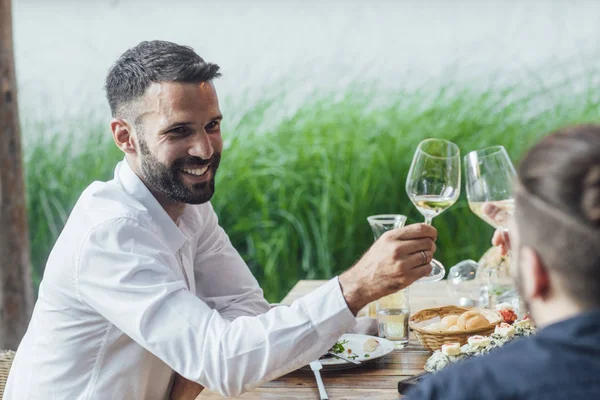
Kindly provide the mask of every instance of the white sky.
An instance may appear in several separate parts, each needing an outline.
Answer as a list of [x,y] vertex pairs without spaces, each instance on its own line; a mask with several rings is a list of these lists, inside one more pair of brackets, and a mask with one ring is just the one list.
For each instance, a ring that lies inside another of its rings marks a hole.
[[76,115],[93,110],[101,114],[107,113],[102,87],[106,72],[112,63],[122,52],[142,40],[163,39],[190,45],[205,59],[220,64],[224,75],[217,83],[221,98],[260,98],[264,90],[285,86],[301,95],[313,89],[339,89],[352,82],[377,81],[384,87],[419,85],[426,81],[451,74],[455,79],[493,84],[492,72],[500,72],[510,79],[522,79],[530,73],[561,62],[570,61],[565,69],[550,68],[542,74],[546,80],[574,73],[584,65],[595,65],[600,33],[600,1],[520,0],[436,0],[377,1],[255,0],[188,1],[179,0],[13,0],[15,47],[21,106],[28,117]]

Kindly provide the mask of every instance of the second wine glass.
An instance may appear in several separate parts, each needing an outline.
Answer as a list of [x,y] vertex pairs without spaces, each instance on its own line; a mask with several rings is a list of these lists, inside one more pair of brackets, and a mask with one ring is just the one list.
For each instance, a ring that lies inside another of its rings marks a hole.
[[[514,212],[513,186],[516,175],[515,169],[506,150],[503,146],[494,146],[470,152],[465,157],[466,192],[470,209],[484,221],[496,229],[508,232],[510,221]],[[510,277],[509,268],[500,266],[480,267],[480,272],[484,278],[481,297],[488,307],[494,307],[497,303],[510,302],[517,311],[525,308],[520,304],[520,299]],[[508,259],[510,264],[512,260],[509,252]]]
[[[460,161],[460,150],[457,145],[449,141],[441,139],[426,139],[419,144],[413,158],[406,182],[406,191],[409,198],[425,218],[425,223],[431,225],[434,218],[453,205],[459,199],[461,182]],[[431,260],[432,271],[430,275],[420,279],[418,282],[432,282],[441,280],[444,276],[445,272],[444,266],[437,260]]]
[[514,212],[513,184],[516,176],[516,171],[504,147],[499,145],[470,152],[465,157],[466,192],[470,209],[485,222],[497,229],[507,231],[509,221]]

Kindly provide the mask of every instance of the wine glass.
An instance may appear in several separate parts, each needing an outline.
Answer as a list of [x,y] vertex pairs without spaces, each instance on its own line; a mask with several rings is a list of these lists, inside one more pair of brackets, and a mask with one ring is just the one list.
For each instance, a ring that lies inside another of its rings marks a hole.
[[447,285],[448,291],[452,298],[457,301],[460,306],[467,307],[474,306],[478,304],[480,293],[480,288],[477,282],[478,263],[472,260],[462,260],[448,270],[447,281]]
[[504,147],[499,145],[470,152],[465,157],[466,192],[470,209],[480,218],[495,228],[504,231],[508,231],[508,223],[514,212],[513,184],[516,176],[516,171]]
[[[406,182],[406,191],[409,198],[425,218],[425,223],[431,225],[433,219],[455,203],[458,199],[460,194],[460,150],[457,145],[449,141],[441,139],[426,139],[419,144],[413,158]],[[431,264],[432,268],[431,274],[418,280],[418,282],[433,282],[441,280],[445,273],[444,267],[438,260],[432,260]]]
[[[496,229],[507,232],[509,228],[509,222],[514,213],[513,184],[516,176],[516,172],[506,150],[503,146],[493,146],[484,149],[473,151],[467,154],[464,159],[467,198],[470,209],[481,219]],[[511,282],[509,270],[492,266],[480,272],[486,273],[487,286],[481,288],[488,293],[482,295],[482,299],[486,299],[489,307],[493,307],[499,299],[516,297],[516,291]],[[508,258],[512,262],[510,252]]]

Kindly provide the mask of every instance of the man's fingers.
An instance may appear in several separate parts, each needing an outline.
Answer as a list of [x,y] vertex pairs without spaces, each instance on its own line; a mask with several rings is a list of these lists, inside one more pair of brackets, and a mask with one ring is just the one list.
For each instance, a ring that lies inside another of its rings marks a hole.
[[501,211],[501,208],[489,202],[487,202],[483,204],[482,208],[482,212],[492,218],[499,212]]
[[424,277],[429,276],[432,270],[432,267],[430,263],[427,263],[427,264],[419,266],[410,270],[406,275],[407,280],[407,284],[409,285],[413,283],[417,280]]
[[435,242],[430,238],[426,238],[422,239],[417,239],[413,240],[403,241],[398,244],[398,252],[403,254],[401,255],[415,253],[421,251],[428,251],[435,252],[436,248]]
[[506,255],[510,249],[511,248],[510,239],[508,232],[500,230],[496,230],[493,236],[492,240],[492,244],[495,246],[499,246],[501,249],[501,253],[502,255]]
[[495,246],[500,246],[504,244],[504,241],[503,232],[499,230],[496,230],[492,238],[492,245]]
[[500,207],[499,207],[492,203],[486,202],[482,208],[482,212],[490,219],[498,224],[504,224],[510,219],[510,215],[507,211]]
[[388,232],[389,237],[394,239],[401,240],[409,240],[416,239],[429,238],[433,240],[437,240],[437,230],[433,227],[429,225],[422,223],[414,224],[401,228],[399,228]]
[[407,268],[403,268],[403,274],[409,269],[414,269],[430,263],[433,258],[433,251],[419,251],[408,255],[404,257],[401,261]]

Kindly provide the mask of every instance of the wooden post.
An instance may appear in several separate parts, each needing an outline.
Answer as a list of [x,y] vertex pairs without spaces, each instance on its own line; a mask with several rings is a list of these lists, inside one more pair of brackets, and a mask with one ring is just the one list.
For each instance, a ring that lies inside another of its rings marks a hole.
[[23,168],[20,137],[12,31],[12,19],[11,0],[0,0],[0,349],[16,349],[26,330],[32,310],[33,299],[30,264]]

